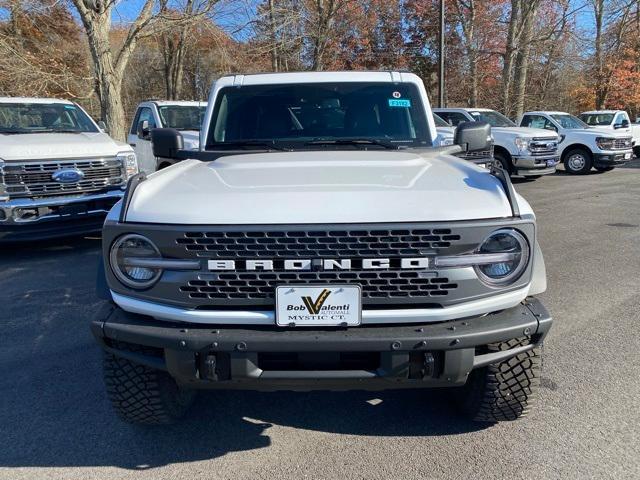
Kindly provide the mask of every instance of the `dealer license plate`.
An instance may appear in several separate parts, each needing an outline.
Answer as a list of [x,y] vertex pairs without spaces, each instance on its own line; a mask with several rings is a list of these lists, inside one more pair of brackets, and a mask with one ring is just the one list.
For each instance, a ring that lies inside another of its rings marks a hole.
[[356,285],[290,285],[276,287],[276,325],[283,326],[352,326],[361,324],[361,287]]
[[557,161],[552,159],[553,160],[547,160],[546,165],[548,166],[546,167],[551,167],[557,165],[558,162]]

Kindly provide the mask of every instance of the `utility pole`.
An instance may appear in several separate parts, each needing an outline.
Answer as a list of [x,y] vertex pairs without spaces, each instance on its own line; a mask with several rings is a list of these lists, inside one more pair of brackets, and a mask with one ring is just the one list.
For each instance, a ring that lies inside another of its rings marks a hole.
[[439,65],[439,71],[438,86],[439,98],[438,107],[445,107],[445,71],[444,67],[445,33],[445,0],[440,0],[440,19],[439,42],[439,57],[438,61]]

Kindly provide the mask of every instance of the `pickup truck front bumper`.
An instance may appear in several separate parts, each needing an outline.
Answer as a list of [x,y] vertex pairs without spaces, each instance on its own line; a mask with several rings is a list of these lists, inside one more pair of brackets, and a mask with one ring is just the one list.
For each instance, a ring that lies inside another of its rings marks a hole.
[[514,156],[512,159],[514,167],[514,174],[521,176],[537,176],[550,174],[554,173],[559,162],[559,155],[554,155],[552,156]]
[[630,150],[621,152],[619,151],[613,152],[593,153],[593,161],[594,167],[602,167],[600,168],[614,167],[626,164],[628,162],[633,159],[633,152]]
[[102,227],[106,215],[113,206],[122,198],[124,191],[119,188],[110,191],[90,194],[67,196],[56,196],[41,198],[20,198],[0,200],[0,242],[7,242],[37,240],[81,234],[99,231]]
[[[431,324],[368,326],[323,329],[237,326],[225,327],[157,321],[150,317],[126,312],[110,302],[105,302],[92,321],[91,328],[95,337],[106,352],[152,368],[167,371],[178,383],[190,388],[203,389],[300,390],[322,389],[329,390],[411,388],[458,386],[464,384],[471,370],[502,361],[540,345],[551,327],[552,319],[538,299],[529,298],[515,307],[487,315]],[[496,352],[489,353],[485,345],[524,337],[530,338],[530,344]]]

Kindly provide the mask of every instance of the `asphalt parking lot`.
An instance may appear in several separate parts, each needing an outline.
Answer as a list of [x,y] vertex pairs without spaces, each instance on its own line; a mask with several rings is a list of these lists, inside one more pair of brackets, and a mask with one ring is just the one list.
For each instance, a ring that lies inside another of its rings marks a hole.
[[517,190],[531,202],[538,216],[540,241],[546,260],[550,288],[542,298],[556,320],[546,343],[541,398],[528,419],[486,428],[457,419],[445,393],[417,391],[372,393],[272,393],[236,392],[203,394],[185,422],[171,427],[143,428],[123,424],[113,415],[103,390],[99,350],[89,333],[88,322],[99,302],[94,295],[94,279],[99,250],[99,238],[76,239],[0,249],[0,479],[230,478],[612,478],[640,478],[640,341],[640,161],[612,172],[578,177],[561,174],[516,184]]

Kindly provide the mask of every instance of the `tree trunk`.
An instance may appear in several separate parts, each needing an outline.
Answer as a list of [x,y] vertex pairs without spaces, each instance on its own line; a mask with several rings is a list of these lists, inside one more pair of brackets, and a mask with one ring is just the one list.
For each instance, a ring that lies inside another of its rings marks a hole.
[[502,81],[503,85],[502,90],[502,100],[503,112],[508,116],[511,112],[511,94],[513,79],[513,71],[517,50],[516,45],[518,34],[520,19],[521,4],[522,0],[511,0],[511,9],[503,64]]
[[596,109],[599,110],[603,109],[606,99],[606,89],[604,79],[603,50],[603,31],[604,9],[604,0],[594,0],[595,30],[594,58],[595,64],[595,101]]
[[122,78],[115,66],[115,61],[110,46],[109,36],[111,25],[110,15],[92,15],[90,21],[84,21],[90,50],[92,56],[97,83],[96,88],[97,94],[100,101],[102,119],[105,123],[110,134],[115,140],[125,141],[126,134],[125,115],[122,99]]
[[539,0],[531,0],[525,9],[523,9],[522,26],[521,32],[518,44],[518,52],[516,60],[517,67],[516,70],[515,93],[515,118],[520,118],[523,114],[525,110],[525,95],[529,61],[535,21],[538,12]]

